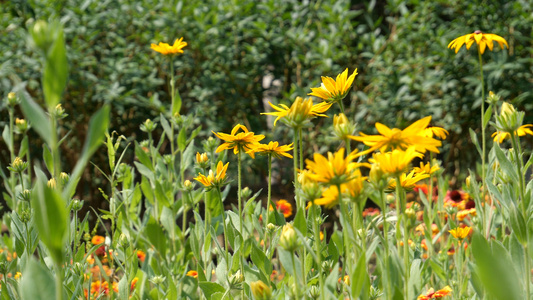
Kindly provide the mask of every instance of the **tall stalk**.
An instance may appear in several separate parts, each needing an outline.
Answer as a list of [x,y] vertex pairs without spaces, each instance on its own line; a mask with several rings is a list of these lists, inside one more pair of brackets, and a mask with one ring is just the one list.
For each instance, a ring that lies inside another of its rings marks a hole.
[[267,230],[268,232],[267,227],[269,223],[270,210],[271,200],[271,195],[272,167],[272,155],[270,152],[268,155],[268,187],[267,194],[266,215],[266,219],[264,222],[264,235],[263,242],[264,240],[263,249],[266,254],[267,240],[267,234],[268,236]]
[[321,243],[320,236],[320,229],[317,221],[319,217],[317,213],[319,213],[319,209],[317,205],[311,205],[311,219],[313,226],[314,235],[315,243],[315,248],[317,259],[317,265],[319,281],[320,295],[320,299],[324,299],[325,294],[324,287],[324,281],[322,269]]
[[[404,297],[409,299],[409,252],[408,237],[409,239],[408,230],[408,221],[402,213],[405,211],[405,200],[403,196],[404,191],[401,185],[400,175],[396,175],[396,196],[397,202],[397,223],[400,224],[401,219],[403,226],[403,247],[404,273]],[[399,225],[398,225],[397,230],[399,229]]]

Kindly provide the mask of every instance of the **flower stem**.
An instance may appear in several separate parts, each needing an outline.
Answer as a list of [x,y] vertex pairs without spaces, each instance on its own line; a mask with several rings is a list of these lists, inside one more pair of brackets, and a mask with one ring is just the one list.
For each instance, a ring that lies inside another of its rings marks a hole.
[[[404,297],[409,300],[409,252],[408,237],[409,239],[408,230],[408,219],[401,213],[405,211],[405,201],[403,195],[404,192],[401,183],[400,177],[398,174],[396,177],[396,187],[397,211],[398,225],[402,220],[403,226],[403,231],[404,242],[403,248],[404,271]],[[399,229],[399,226],[396,227]]]
[[[385,253],[384,258],[385,270],[381,272],[383,273],[381,274],[387,274],[389,270],[389,259],[388,261],[389,253],[388,230],[388,222],[386,221],[387,209],[387,204],[385,200],[384,191],[384,189],[380,189],[380,200],[382,204],[382,214],[383,222],[382,220],[383,227],[383,231],[384,245]],[[385,299],[390,299],[391,297],[390,282],[387,278],[387,285],[384,287],[385,291]]]
[[263,243],[264,241],[263,248],[263,249],[266,254],[267,240],[267,227],[269,223],[270,208],[271,202],[271,195],[272,167],[272,155],[270,152],[268,155],[268,187],[267,194],[266,215],[266,219],[264,222],[264,234]]
[[[229,252],[229,245],[228,240],[227,229],[225,219],[225,211],[223,208],[222,214],[222,218],[224,234],[224,245],[225,253],[226,267],[227,273],[228,275],[230,271]],[[220,192],[220,187],[217,187],[217,190],[220,202],[222,207],[223,207],[221,191]]]
[[348,235],[349,221],[346,219],[349,215],[347,205],[343,202],[340,184],[337,184],[339,206],[341,211],[341,217],[343,231],[342,236],[343,234],[344,250],[344,259],[343,272],[342,279],[345,275],[349,275],[349,271],[348,269],[350,265],[349,255],[350,251]]
[[[485,104],[484,80],[482,59],[482,55],[480,51],[478,51],[479,64],[480,68],[481,92],[481,127],[482,135],[481,133],[482,145],[482,191],[482,196],[481,198],[483,202],[487,192],[486,179],[485,181],[486,173],[486,143],[485,132],[484,119],[485,107],[484,102]],[[487,214],[483,214],[486,218],[483,223],[485,227],[485,235],[488,240],[490,232],[490,218],[491,220],[490,212],[492,212],[493,204],[491,199],[490,203],[489,216]]]
[[[237,152],[238,162],[238,199],[239,221],[239,228],[241,236],[241,252],[240,259],[241,261],[240,266],[241,274],[244,274],[244,258],[245,254],[244,243],[244,236],[243,225],[244,219],[242,209],[242,203],[241,190],[242,186],[241,179],[242,181],[241,164],[241,150],[240,148],[238,154]],[[242,293],[244,297],[244,289]]]
[[294,182],[294,193],[298,211],[305,208],[304,207],[297,196],[298,180],[298,146],[299,142],[298,137],[298,130],[297,128],[293,128],[294,134],[293,143],[294,147],[293,152],[293,162]]
[[[295,255],[294,251],[291,251],[291,259],[292,265],[294,272],[295,280],[295,287],[296,299],[300,299],[299,284],[297,281],[297,277],[296,273],[297,271],[295,261]],[[305,276],[305,274],[302,274],[302,276]]]
[[321,251],[320,230],[317,221],[318,217],[317,213],[319,213],[319,209],[317,205],[311,205],[311,215],[314,233],[315,243],[315,248],[317,259],[317,266],[319,281],[320,295],[320,299],[324,299],[325,294],[324,287],[324,280],[322,270],[322,258]]

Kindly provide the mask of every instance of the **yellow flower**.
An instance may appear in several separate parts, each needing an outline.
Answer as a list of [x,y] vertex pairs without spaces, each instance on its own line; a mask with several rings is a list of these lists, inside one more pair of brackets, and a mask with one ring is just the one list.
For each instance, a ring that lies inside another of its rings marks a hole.
[[353,201],[357,201],[361,200],[361,196],[363,195],[365,182],[368,177],[363,177],[360,170],[356,169],[353,173],[353,178],[341,187],[346,187],[341,191],[345,192],[347,191],[350,197]]
[[423,162],[420,162],[420,166],[419,167],[415,167],[414,170],[417,173],[423,173],[431,175],[432,174],[440,169],[438,165],[438,164],[431,166],[431,164],[429,161],[428,163],[424,165]]
[[182,38],[176,39],[173,45],[171,47],[169,44],[161,42],[157,45],[152,43],[151,45],[151,49],[164,55],[174,55],[179,53],[183,53],[182,47],[183,49],[186,45],[187,47],[187,42],[183,42],[183,36]]
[[427,128],[429,123],[431,120],[431,115],[415,122],[403,130],[396,128],[391,129],[385,125],[378,123],[374,124],[376,128],[381,135],[367,135],[361,132],[359,136],[349,136],[351,139],[362,142],[371,148],[360,153],[359,155],[364,155],[378,149],[382,152],[386,151],[388,148],[404,150],[411,146],[415,146],[417,151],[423,153],[427,151],[438,153],[440,153],[437,147],[442,146],[442,142],[431,137],[427,137],[419,134]]
[[219,187],[223,185],[224,185],[226,177],[226,173],[229,163],[229,162],[224,165],[220,160],[217,165],[216,172],[216,176],[213,171],[214,170],[210,170],[208,176],[206,176],[200,173],[199,172],[198,177],[194,178],[196,180],[201,183],[207,188]]
[[446,139],[447,135],[449,134],[448,131],[443,128],[434,126],[429,126],[431,127],[428,127],[419,133],[419,135],[426,137],[432,138],[435,136],[440,139]]
[[[319,198],[313,201],[314,202],[309,202],[308,206],[315,204],[315,205],[319,205],[324,206],[327,208],[331,208],[335,207],[338,203],[339,199],[338,187],[333,185],[328,188],[323,190],[322,194],[322,198]],[[343,185],[341,185],[341,190],[343,187]]]
[[352,161],[356,157],[357,150],[356,150],[344,157],[345,148],[342,148],[334,154],[328,151],[328,156],[327,158],[318,153],[314,153],[313,160],[306,159],[307,168],[311,173],[307,174],[308,177],[318,182],[327,183],[333,185],[341,184],[346,182],[353,178],[353,173],[358,167],[363,166],[371,167],[370,165],[365,163],[357,163]]
[[276,125],[277,121],[283,118],[283,121],[288,125],[292,127],[300,127],[304,125],[310,119],[318,116],[327,117],[327,115],[322,114],[325,112],[331,107],[332,103],[322,102],[318,104],[313,104],[312,98],[303,99],[302,97],[297,97],[295,101],[290,108],[284,104],[280,104],[280,106],[277,106],[269,102],[270,106],[276,110],[276,112],[264,113],[260,113],[263,115],[272,115],[277,117],[274,122],[274,126]]
[[[533,128],[533,124],[527,124],[519,127],[514,133],[518,136],[525,136],[526,134],[533,135],[533,131],[529,128]],[[493,132],[492,136],[494,139],[494,141],[499,141],[497,142],[502,143],[505,139],[510,138],[510,134],[508,132],[498,131],[494,133]]]
[[[423,179],[430,177],[430,175],[426,173],[416,173],[414,170],[407,174],[403,173],[400,177],[400,181],[401,185],[404,189],[409,191],[414,189],[417,182]],[[396,179],[392,179],[389,184],[388,188],[392,190],[396,188]]]
[[[219,138],[225,141],[225,143],[221,144],[216,150],[217,153],[229,149],[233,149],[235,155],[241,150],[249,154],[253,158],[255,158],[254,151],[250,151],[258,144],[258,142],[266,137],[263,135],[255,135],[254,132],[249,132],[247,128],[244,125],[238,124],[231,130],[231,135],[219,132],[219,133],[212,132]],[[243,132],[237,133],[241,128]]]
[[196,160],[198,164],[206,163],[208,160],[208,158],[207,153],[201,153],[201,155],[198,151],[196,155]]
[[415,146],[410,146],[406,151],[398,150],[394,150],[391,152],[373,154],[373,158],[369,159],[369,162],[373,164],[378,164],[382,172],[391,175],[395,175],[404,172],[408,167],[411,161],[417,157],[422,159],[423,155],[415,150]]
[[452,236],[460,240],[462,240],[468,236],[472,229],[472,228],[467,226],[465,227],[458,227],[449,231]]
[[264,154],[268,155],[269,154],[270,154],[277,158],[281,158],[281,156],[284,156],[289,158],[293,158],[293,156],[286,152],[291,150],[293,149],[293,145],[292,143],[288,145],[279,146],[279,142],[272,142],[272,141],[267,144],[258,144],[253,146],[253,149],[249,150],[255,153]]
[[348,78],[348,68],[342,73],[338,75],[334,81],[333,78],[325,76],[321,77],[322,81],[321,86],[317,88],[311,88],[312,92],[307,95],[315,96],[330,102],[336,102],[342,100],[348,93],[353,83],[354,79],[357,74],[357,68]]
[[493,42],[495,41],[499,44],[502,49],[504,49],[504,45],[509,48],[508,44],[506,40],[500,36],[493,34],[483,33],[477,29],[474,33],[468,34],[457,38],[452,41],[448,44],[448,48],[454,49],[457,54],[459,50],[465,44],[468,51],[474,42],[478,45],[478,49],[481,54],[483,54],[487,46],[491,52],[493,49]]

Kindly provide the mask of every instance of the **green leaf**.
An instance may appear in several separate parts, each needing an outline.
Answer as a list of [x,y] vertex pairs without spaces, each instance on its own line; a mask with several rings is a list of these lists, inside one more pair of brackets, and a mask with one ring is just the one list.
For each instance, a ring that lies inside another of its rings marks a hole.
[[56,291],[54,278],[48,269],[32,259],[30,259],[23,272],[24,276],[22,276],[20,287],[21,298],[24,300],[45,300],[56,299]]
[[351,285],[351,294],[353,299],[358,299],[361,294],[363,299],[368,299],[370,288],[370,279],[367,272],[366,267],[367,267],[365,254],[358,259],[357,265],[351,277],[350,278],[352,282]]
[[527,245],[527,228],[524,216],[523,217],[523,212],[517,208],[514,204],[511,204],[511,206],[509,210],[509,218],[511,227],[519,242],[523,245]]
[[10,134],[9,127],[10,126],[6,125],[2,133],[2,137],[7,145],[10,152],[13,152],[12,143]]
[[21,143],[19,151],[18,156],[22,158],[23,157],[24,157],[29,149],[29,144],[28,137],[26,134],[21,142]]
[[53,109],[59,102],[67,82],[68,72],[68,63],[62,26],[57,22],[59,26],[54,27],[57,32],[54,33],[56,39],[46,54],[42,79],[44,98],[49,109]]
[[506,175],[510,177],[513,182],[519,182],[518,176],[513,165],[499,146],[500,145],[494,145],[494,148],[497,159],[501,167]]
[[46,178],[41,170],[37,170],[37,184],[35,190],[32,194],[31,204],[35,211],[35,224],[38,230],[40,239],[47,247],[53,260],[58,264],[62,264],[64,242],[66,235],[68,213],[66,207],[66,203],[59,193],[54,189],[49,188],[46,183]]
[[481,234],[475,233],[472,239],[472,253],[477,266],[475,274],[479,277],[487,292],[497,299],[505,300],[524,299],[523,291],[519,283],[520,281],[512,266],[513,264],[507,251],[497,242],[492,242],[492,250],[489,244]]
[[88,132],[81,155],[73,170],[68,183],[63,192],[63,197],[68,198],[71,196],[90,158],[98,148],[100,148],[103,144],[102,142],[109,125],[110,105],[106,104],[90,118]]
[[150,158],[148,155],[142,148],[138,143],[136,140],[135,145],[135,154],[140,163],[147,167],[148,168],[152,171],[154,171]]
[[489,105],[488,109],[485,111],[483,119],[483,127],[486,128],[489,121],[490,121],[492,113],[492,105]]
[[479,155],[484,155],[481,153],[483,153],[478,141],[475,131],[470,128],[469,127],[469,131],[472,143],[473,143],[478,151]]
[[179,133],[178,138],[178,147],[180,151],[184,151],[186,146],[187,137],[186,136],[186,127],[182,127]]
[[19,94],[21,101],[20,105],[23,112],[27,120],[31,120],[32,127],[48,145],[52,145],[52,135],[52,131],[50,122],[49,118],[44,111],[38,104],[34,102],[28,94],[23,92]]
[[296,214],[294,221],[294,227],[298,229],[302,234],[302,235],[306,236],[307,234],[307,227],[305,218],[303,210],[298,210],[298,212]]
[[252,247],[251,256],[252,261],[258,268],[258,269],[262,271],[265,276],[269,276],[272,272],[272,266],[269,259],[268,258],[261,249],[258,248],[255,244],[256,243],[252,243]]
[[165,133],[170,141],[173,142],[174,137],[172,134],[171,126],[170,125],[166,118],[162,115],[164,114],[160,114],[160,121]]
[[174,101],[172,109],[172,116],[174,116],[177,114],[179,114],[182,104],[182,99],[179,92],[177,88],[175,90]]
[[48,146],[43,144],[43,159],[47,168],[48,172],[52,174],[54,171],[54,167],[53,158]]
[[211,296],[215,293],[219,293],[217,292],[224,293],[225,289],[220,285],[216,283],[212,282],[204,281],[202,281],[198,283],[201,290],[202,290],[204,294],[207,299],[211,299]]
[[166,254],[167,240],[166,235],[161,226],[157,222],[154,218],[150,218],[145,228],[145,234],[152,245],[157,249],[161,256],[165,257],[163,256]]

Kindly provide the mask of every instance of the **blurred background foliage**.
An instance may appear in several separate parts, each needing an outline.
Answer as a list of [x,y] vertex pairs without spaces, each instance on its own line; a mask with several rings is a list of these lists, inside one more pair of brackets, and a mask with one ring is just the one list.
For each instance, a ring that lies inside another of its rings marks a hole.
[[[37,19],[60,19],[65,28],[70,72],[67,90],[62,103],[69,116],[61,123],[63,134],[70,132],[70,136],[62,146],[65,170],[71,170],[79,155],[86,132],[89,117],[105,102],[112,102],[111,128],[132,141],[147,138],[138,126],[148,118],[157,120],[160,113],[170,109],[168,78],[169,60],[149,49],[150,43],[169,42],[181,36],[189,43],[184,54],[174,60],[178,87],[184,102],[181,113],[194,115],[195,126],[202,125],[201,139],[212,135],[210,130],[227,132],[238,122],[258,133],[266,133],[268,138],[289,144],[292,139],[290,131],[282,125],[272,128],[272,120],[259,114],[269,109],[267,102],[290,104],[297,96],[304,96],[320,83],[320,76],[335,76],[346,68],[359,70],[353,90],[344,102],[360,131],[373,134],[375,121],[401,128],[422,117],[432,114],[434,123],[451,131],[440,157],[451,176],[457,176],[474,167],[478,156],[469,140],[468,128],[479,128],[480,91],[478,61],[475,45],[469,52],[462,48],[457,55],[446,47],[454,37],[480,30],[500,35],[509,41],[509,50],[486,51],[483,57],[487,87],[526,112],[533,110],[533,15],[530,1],[392,0],[361,1],[337,0],[316,1],[294,0],[207,0],[203,1],[113,0],[2,0],[0,7],[0,95],[3,100],[16,85],[24,85],[36,100],[42,99],[38,56],[26,45],[27,29]],[[95,168],[88,168],[78,190],[79,196],[96,204],[102,201],[97,188],[107,184]],[[323,129],[307,128],[308,152],[327,150],[332,119],[320,119]],[[257,185],[264,181],[266,163],[260,159],[248,166],[247,184]],[[35,134],[32,143],[32,157],[42,159],[42,146]],[[105,169],[107,156],[104,148],[92,158],[95,164]],[[282,164],[277,166],[281,184],[290,184],[292,179]],[[4,169],[9,163],[6,146],[2,143],[0,162]],[[1,110],[1,123],[8,119],[6,110]],[[533,123],[533,114],[527,114],[525,122]],[[126,161],[134,160],[131,152]],[[338,106],[331,109],[338,114]]]

